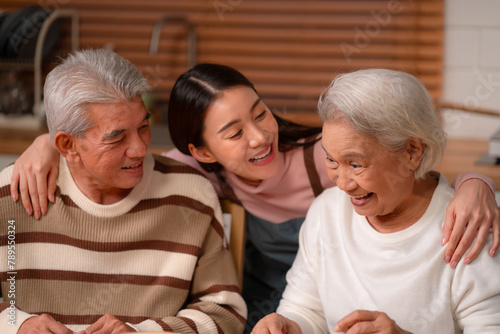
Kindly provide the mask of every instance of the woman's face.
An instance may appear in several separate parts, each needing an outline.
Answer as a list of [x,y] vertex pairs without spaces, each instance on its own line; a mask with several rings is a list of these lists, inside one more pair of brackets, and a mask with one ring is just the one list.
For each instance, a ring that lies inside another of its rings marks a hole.
[[244,86],[238,86],[233,88],[225,90],[220,98],[215,101],[206,113],[204,122],[203,137],[205,147],[195,153],[191,152],[196,159],[203,162],[217,162],[246,181],[256,182],[272,177],[278,170],[278,125],[270,111],[251,88]]
[[355,210],[360,215],[367,216],[370,222],[377,221],[389,221],[407,210],[412,210],[414,177],[411,170],[415,165],[411,160],[410,154],[406,150],[400,154],[392,154],[374,139],[356,132],[342,116],[332,122],[328,122],[323,125],[322,145],[326,153],[326,164],[329,176],[341,190],[348,194]]

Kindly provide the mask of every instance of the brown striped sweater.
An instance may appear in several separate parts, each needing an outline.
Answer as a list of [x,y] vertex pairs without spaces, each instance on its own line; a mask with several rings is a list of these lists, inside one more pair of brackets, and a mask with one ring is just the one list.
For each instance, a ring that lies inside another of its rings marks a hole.
[[10,192],[10,182],[13,166],[6,167],[0,174],[0,278],[3,301],[0,305],[0,334],[16,333],[22,322],[31,316],[47,313],[74,331],[82,330],[108,312],[140,331],[170,331],[184,333],[242,333],[246,317],[246,306],[239,293],[238,283],[230,253],[227,248],[221,223],[221,212],[217,196],[210,182],[192,168],[167,158],[148,155],[144,163],[144,177],[125,199],[111,205],[100,205],[89,200],[78,188],[72,178],[65,160],[61,159],[56,202],[50,205],[47,214],[38,221],[27,215],[20,201],[13,203]]

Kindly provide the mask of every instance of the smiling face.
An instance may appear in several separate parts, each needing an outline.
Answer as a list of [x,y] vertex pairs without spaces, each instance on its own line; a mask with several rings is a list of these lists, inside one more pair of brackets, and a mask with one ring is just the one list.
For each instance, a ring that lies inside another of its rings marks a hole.
[[[374,228],[380,231],[394,227],[398,230],[405,228],[405,224],[411,223],[415,221],[413,217],[419,217],[429,200],[428,196],[422,201],[418,199],[428,194],[428,182],[416,185],[412,171],[418,166],[420,149],[411,145],[404,152],[393,154],[372,138],[361,134],[354,130],[342,116],[338,116],[334,121],[325,123],[323,127],[322,144],[327,156],[326,161],[329,178],[336,182],[339,188],[349,195],[355,211],[359,214],[366,216]],[[419,197],[418,192],[422,190]]]
[[234,173],[244,180],[251,182],[257,182],[271,177],[277,172],[278,168],[277,154],[278,150],[278,125],[270,111],[251,88],[244,86],[238,86],[224,91],[221,97],[216,100],[206,112],[204,121],[203,138],[206,147],[196,148],[191,144],[189,148],[193,156],[199,161],[207,163],[219,162],[226,169]]
[[105,104],[92,104],[88,110],[93,126],[85,132],[85,136],[81,138],[70,136],[72,148],[67,158],[73,178],[78,186],[88,197],[96,202],[101,203],[108,195],[115,199],[121,199],[143,179],[143,162],[151,137],[147,111],[140,96],[129,102]]

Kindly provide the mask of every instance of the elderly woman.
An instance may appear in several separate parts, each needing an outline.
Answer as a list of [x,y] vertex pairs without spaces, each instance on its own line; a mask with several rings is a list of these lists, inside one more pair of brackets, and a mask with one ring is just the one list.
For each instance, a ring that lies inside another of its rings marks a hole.
[[446,136],[437,118],[430,96],[418,79],[404,72],[380,69],[372,69],[341,75],[334,80],[319,101],[319,113],[324,123],[322,143],[325,152],[329,177],[337,183],[338,187],[327,190],[313,202],[301,231],[299,253],[287,277],[288,283],[277,312],[266,317],[255,326],[253,333],[405,333],[500,333],[500,282],[500,260],[498,256],[490,257],[484,250],[475,262],[467,267],[461,262],[454,271],[442,261],[444,249],[439,246],[446,208],[454,192],[443,175],[430,171],[440,162],[445,146]]

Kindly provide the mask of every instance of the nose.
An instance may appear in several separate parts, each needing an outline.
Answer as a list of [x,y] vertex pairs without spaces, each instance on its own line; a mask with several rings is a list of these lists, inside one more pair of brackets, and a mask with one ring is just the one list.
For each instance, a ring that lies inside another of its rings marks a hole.
[[343,170],[339,170],[337,176],[336,180],[336,184],[341,190],[346,191],[350,191],[354,190],[357,186],[357,183],[354,181],[350,172],[342,169]]
[[266,143],[267,137],[265,132],[258,126],[254,124],[255,125],[251,125],[247,131],[249,140],[249,147],[254,148]]
[[129,158],[141,158],[145,156],[147,152],[148,147],[151,137],[151,133],[149,129],[142,134],[137,132],[131,139],[131,141],[126,153]]

